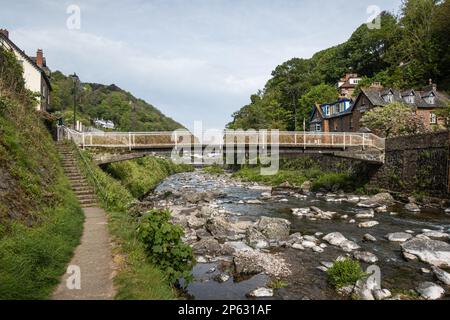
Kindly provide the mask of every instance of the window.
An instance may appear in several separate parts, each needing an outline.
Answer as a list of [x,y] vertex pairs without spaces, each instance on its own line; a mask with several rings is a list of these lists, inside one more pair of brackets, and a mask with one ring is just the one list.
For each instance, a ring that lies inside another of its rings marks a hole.
[[324,112],[326,116],[329,116],[330,114],[330,110],[329,106],[325,106],[324,108]]
[[386,101],[384,102],[392,103],[393,101],[393,95],[394,94],[390,93],[384,96],[383,95],[383,99]]
[[318,123],[316,124],[315,125],[315,129],[314,127],[315,132],[321,132],[322,130],[321,125],[322,124]]
[[430,115],[430,124],[437,124],[437,115],[433,112],[431,112]]
[[408,96],[405,97],[405,102],[409,104],[414,104],[415,100],[415,97],[412,95]]
[[433,95],[430,96],[425,98],[425,101],[429,104],[435,104],[435,96]]

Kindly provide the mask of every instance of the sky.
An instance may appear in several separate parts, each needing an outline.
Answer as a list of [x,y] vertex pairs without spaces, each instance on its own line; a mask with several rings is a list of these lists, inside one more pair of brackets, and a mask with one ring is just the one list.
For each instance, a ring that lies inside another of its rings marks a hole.
[[294,57],[309,58],[316,52],[346,41],[357,27],[368,21],[375,11],[367,12],[370,6],[397,13],[402,0],[157,0],[153,1],[135,0],[120,1],[116,0],[65,1],[61,0],[0,0],[0,27],[10,30],[10,38],[28,54],[34,56],[37,48],[43,48],[49,68],[68,74],[77,73],[82,81],[106,84],[115,84],[152,104],[164,113],[192,130],[195,121],[202,121],[205,129],[222,129],[232,119],[231,114],[250,102],[250,95],[263,88],[276,66]]

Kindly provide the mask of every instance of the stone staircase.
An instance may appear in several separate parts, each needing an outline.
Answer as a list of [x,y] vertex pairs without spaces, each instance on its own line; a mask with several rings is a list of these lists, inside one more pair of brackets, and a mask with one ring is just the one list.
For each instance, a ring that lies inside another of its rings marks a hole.
[[68,145],[62,142],[57,142],[57,148],[62,158],[62,163],[64,171],[70,182],[71,186],[77,197],[80,203],[83,208],[94,207],[98,207],[98,205],[94,189],[90,186],[86,179],[79,169],[76,155],[74,154],[74,150]]

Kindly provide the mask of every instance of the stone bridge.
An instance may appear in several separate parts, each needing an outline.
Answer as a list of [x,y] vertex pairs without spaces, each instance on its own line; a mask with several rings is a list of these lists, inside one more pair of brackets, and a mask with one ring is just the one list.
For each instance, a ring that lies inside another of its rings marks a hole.
[[161,132],[78,132],[65,127],[58,127],[58,140],[69,139],[83,149],[89,149],[93,155],[95,162],[99,165],[144,157],[150,155],[165,154],[169,155],[173,152],[189,154],[194,163],[202,163],[200,155],[213,153],[216,155],[232,153],[238,155],[247,155],[253,152],[278,152],[280,156],[294,157],[305,154],[324,154],[360,160],[377,164],[383,164],[385,156],[385,139],[370,133],[340,132],[334,133],[270,131],[224,131],[217,135],[205,138],[201,142],[191,133],[187,131]]

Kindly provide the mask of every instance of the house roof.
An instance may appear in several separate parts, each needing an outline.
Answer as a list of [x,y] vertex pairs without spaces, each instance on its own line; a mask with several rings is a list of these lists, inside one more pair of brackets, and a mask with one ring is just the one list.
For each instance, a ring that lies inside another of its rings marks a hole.
[[16,51],[26,60],[38,71],[41,73],[50,90],[52,90],[52,86],[51,85],[50,80],[44,69],[38,66],[32,58],[30,57],[13,42],[7,36],[2,33],[0,33],[0,38],[4,41]]
[[[369,100],[372,105],[377,106],[384,106],[390,103],[383,98],[386,94],[392,93],[393,96],[392,101],[414,106],[418,108],[438,108],[445,107],[450,102],[450,98],[447,94],[433,89],[428,91],[416,90],[411,89],[404,91],[388,88],[389,89],[379,88],[362,88],[360,94],[356,100],[357,103],[363,93]],[[404,99],[405,96],[412,95],[410,94],[415,94],[415,99],[414,103],[407,103]],[[428,97],[433,94],[436,98],[435,103],[431,104],[427,103],[424,98]]]

